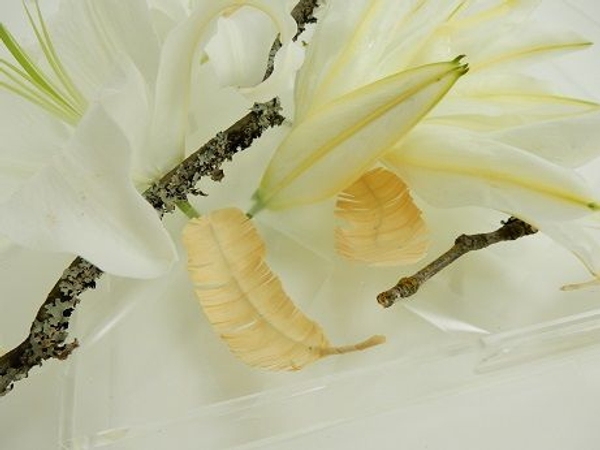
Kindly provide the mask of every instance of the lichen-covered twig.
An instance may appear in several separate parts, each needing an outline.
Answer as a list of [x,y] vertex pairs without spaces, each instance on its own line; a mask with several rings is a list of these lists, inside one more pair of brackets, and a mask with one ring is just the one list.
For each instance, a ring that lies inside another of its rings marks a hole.
[[69,322],[71,316],[79,301],[79,295],[85,290],[95,288],[96,280],[103,274],[98,268],[81,258],[76,258],[66,270],[47,296],[46,300],[38,312],[31,326],[29,336],[18,346],[0,358],[0,396],[5,394],[11,390],[14,383],[27,376],[30,369],[40,364],[45,360],[53,358],[64,359],[77,347],[77,340],[67,343]]
[[315,19],[314,13],[317,7],[318,7],[322,0],[301,0],[297,4],[292,11],[291,15],[295,20],[298,26],[298,30],[296,35],[296,39],[305,29],[307,24],[314,23],[316,22],[316,17]]
[[[77,347],[77,340],[67,343],[69,320],[79,301],[79,295],[86,290],[95,288],[97,280],[102,276],[102,271],[82,258],[76,258],[65,271],[53,288],[40,308],[25,340],[12,350],[0,357],[0,397],[11,391],[15,382],[27,377],[30,370],[39,365],[45,360],[53,358],[64,359]],[[209,176],[215,180],[219,180],[224,176],[220,168],[223,162],[232,158],[236,153],[249,147],[255,139],[259,138],[266,129],[281,124],[285,119],[280,113],[280,106],[277,98],[268,102],[255,104],[249,113],[225,131],[221,132],[161,179],[144,192],[144,196],[153,206],[161,217],[166,213],[173,211],[177,203],[187,199],[188,195],[198,194],[195,187],[201,177]],[[297,22],[299,30],[304,30],[304,24],[315,21],[311,11],[317,7],[319,0],[301,0],[291,14]]]
[[[297,31],[293,39],[295,42],[301,34],[306,30],[306,24],[315,23],[316,19],[314,13],[322,0],[300,0],[291,13],[297,24]],[[279,38],[276,38],[270,50],[268,59],[267,68],[264,77],[265,80],[271,75],[274,69],[274,64],[275,56],[281,47],[282,44]]]
[[512,216],[500,228],[493,232],[471,235],[461,235],[455,241],[454,246],[431,263],[413,275],[408,277],[401,278],[394,287],[383,292],[377,296],[378,303],[384,307],[388,308],[401,299],[409,297],[415,294],[426,281],[459,258],[469,252],[483,249],[491,245],[502,242],[515,240],[522,237],[536,233],[537,229],[525,222]]
[[[81,258],[76,258],[64,272],[52,289],[37,314],[26,339],[15,348],[0,357],[0,397],[9,392],[15,382],[26,377],[32,368],[51,358],[65,359],[77,345],[77,340],[67,344],[69,320],[79,301],[79,295],[88,289],[93,289],[103,271]],[[221,132],[161,179],[144,192],[144,196],[154,207],[161,216],[173,210],[176,202],[187,199],[187,195],[195,193],[195,186],[202,176],[211,176],[214,180],[223,177],[220,168],[223,162],[230,159],[239,151],[249,148],[253,141],[262,135],[264,131],[283,122],[284,118],[280,113],[280,107],[277,99],[261,104],[256,104],[248,114],[226,130]]]
[[255,104],[250,112],[225,131],[219,133],[201,148],[168,173],[159,181],[145,191],[144,196],[161,216],[174,210],[178,202],[186,201],[189,194],[196,195],[201,194],[194,188],[202,176],[210,176],[213,180],[218,181],[222,180],[223,174],[220,168],[223,162],[232,158],[236,153],[247,148],[270,127],[281,125],[285,119],[280,113],[281,109],[277,98],[268,102]]

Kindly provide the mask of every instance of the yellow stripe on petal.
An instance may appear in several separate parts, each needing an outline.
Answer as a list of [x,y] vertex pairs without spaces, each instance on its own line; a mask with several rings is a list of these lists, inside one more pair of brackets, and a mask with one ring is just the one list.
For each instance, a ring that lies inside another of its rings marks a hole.
[[499,40],[496,44],[473,61],[472,66],[473,71],[477,71],[496,67],[501,64],[506,71],[507,64],[522,63],[530,64],[544,57],[580,50],[589,47],[593,43],[573,33],[541,30],[533,27]]
[[549,94],[533,94],[481,92],[468,95],[453,95],[448,97],[433,114],[426,119],[427,124],[456,126],[477,131],[494,131],[552,120],[571,117],[576,118],[600,110],[600,105],[594,102]]
[[384,0],[355,0],[343,1],[324,2],[324,13],[320,19],[313,38],[307,49],[306,60],[298,74],[295,93],[296,119],[303,120],[312,111],[321,107],[330,101],[368,84],[408,69],[437,61],[443,61],[464,52],[445,53],[442,57],[430,58],[420,63],[415,63],[412,58],[421,52],[423,45],[436,28],[447,21],[466,0],[416,0],[406,1]]
[[357,90],[326,105],[295,126],[276,152],[267,169],[255,197],[257,201],[254,212],[263,208],[281,209],[300,204],[307,204],[331,197],[360,177],[385,152],[417,124],[444,96],[460,76],[467,72],[467,68],[458,58],[453,61],[428,65],[394,75]]
[[428,231],[418,208],[413,202],[406,184],[394,174],[382,168],[378,168],[368,172],[341,193],[337,201],[335,215],[346,222],[347,226],[335,228],[335,244],[337,252],[348,259],[358,261],[377,266],[390,266],[416,263],[425,256],[429,243]]
[[579,174],[572,170],[560,166],[528,152],[490,138],[487,134],[471,132],[444,126],[423,125],[416,130],[397,148],[385,157],[385,163],[410,185],[412,190],[430,203],[443,207],[476,206],[491,208],[515,215],[535,224],[540,220],[568,220],[582,217],[600,209],[599,203],[600,195],[591,188]]

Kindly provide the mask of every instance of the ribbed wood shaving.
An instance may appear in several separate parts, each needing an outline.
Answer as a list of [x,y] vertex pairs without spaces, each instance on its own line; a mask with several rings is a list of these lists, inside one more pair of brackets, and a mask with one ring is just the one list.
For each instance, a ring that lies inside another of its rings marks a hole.
[[239,359],[252,366],[273,370],[297,370],[324,356],[362,350],[381,343],[385,340],[382,336],[375,336],[361,343],[345,347],[331,347],[321,327],[302,313],[292,302],[283,289],[280,281],[272,272],[265,261],[266,250],[265,245],[251,221],[239,209],[229,208],[212,212],[206,216],[190,221],[183,231],[183,241],[188,253],[188,268],[199,301],[208,319],[216,331]]
[[338,253],[348,259],[378,266],[385,266],[411,264],[418,261],[425,255],[429,245],[429,234],[418,207],[414,204],[406,184],[394,174],[384,168],[376,168],[366,173],[349,187],[340,193],[336,205],[336,216],[346,221],[347,225],[343,227],[337,227],[335,231],[335,246]]

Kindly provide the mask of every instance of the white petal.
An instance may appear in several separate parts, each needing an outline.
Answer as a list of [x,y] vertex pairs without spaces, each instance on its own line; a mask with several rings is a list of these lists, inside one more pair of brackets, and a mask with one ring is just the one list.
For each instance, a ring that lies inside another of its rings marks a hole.
[[531,64],[545,58],[583,49],[591,45],[590,41],[572,32],[558,31],[554,28],[542,28],[530,23],[528,27],[522,27],[519,31],[502,36],[492,45],[479,55],[473,64],[473,73],[492,68],[497,69],[500,64],[505,71],[508,64],[513,65]]
[[145,142],[149,132],[149,124],[152,114],[151,101],[148,97],[148,87],[144,78],[135,65],[124,58],[114,79],[107,83],[99,93],[99,101],[112,121],[121,131],[127,139],[132,153],[131,158],[132,163],[130,176],[141,190],[148,186],[153,181],[155,162],[148,159],[145,150]]
[[[279,33],[272,18],[255,8],[243,7],[226,17],[219,17],[217,25],[218,29],[217,33],[206,46],[206,52],[215,71],[221,86],[230,86],[242,88],[241,92],[253,101],[264,101],[279,95],[282,90],[291,88],[293,84],[293,76],[302,63],[304,53],[300,44],[288,42],[277,53],[273,72],[267,81],[263,83],[264,77],[271,48],[275,39]],[[295,28],[289,23],[290,31]]]
[[443,207],[480,206],[500,210],[535,223],[540,220],[568,220],[584,216],[600,208],[600,198],[575,171],[566,169],[520,149],[492,140],[486,135],[441,126],[423,125],[413,131],[402,144],[385,157],[385,162],[403,178],[412,189],[430,203]]
[[[402,68],[409,68],[442,60],[446,60],[461,54],[465,56],[466,52],[454,52],[453,48],[449,46],[446,39],[439,39],[438,34],[439,30],[447,27],[452,20],[469,2],[464,0],[431,0],[427,1],[413,1],[412,9],[408,14],[395,24],[393,39],[388,39],[381,55],[381,60],[376,66],[379,73],[389,74]],[[446,47],[446,51],[442,53],[431,52],[431,42],[441,42],[441,45]],[[388,15],[387,11],[383,11],[384,15]]]
[[577,167],[600,155],[600,105],[593,102],[556,95],[543,83],[529,77],[520,75],[493,75],[465,77],[423,122],[428,124],[454,126],[468,130],[488,132],[491,139],[501,141],[531,152],[564,166]]
[[[542,221],[536,225],[539,229],[550,237],[556,242],[569,250],[583,263],[595,279],[590,283],[581,283],[582,287],[587,284],[594,284],[600,282],[600,214],[594,214],[587,217],[577,220],[566,222]],[[578,284],[566,286],[567,290],[579,287]]]
[[261,82],[265,74],[266,65],[271,47],[277,35],[277,29],[268,16],[253,8],[244,7],[227,16],[219,18],[217,22],[217,33],[208,43],[205,50],[222,86],[251,86]]
[[465,77],[453,90],[453,96],[477,97],[484,97],[491,94],[502,95],[557,95],[551,82],[528,75],[515,72],[509,72],[499,71],[497,72],[484,73],[485,75]]
[[179,23],[185,20],[185,19],[189,13],[188,8],[189,7],[188,2],[181,0],[148,0],[149,7],[153,26],[161,42],[164,42],[170,31]]
[[38,107],[11,93],[0,89],[0,145],[0,201],[7,199],[33,175],[52,159],[53,155],[57,153],[68,139],[70,134],[70,128]]
[[296,118],[301,120],[309,111],[357,88],[408,68],[408,64],[434,29],[446,20],[461,2],[460,0],[405,1],[387,0],[378,1],[360,0],[334,0],[326,2],[324,14],[320,18],[313,39],[309,44],[305,63],[299,73],[296,91]]
[[130,154],[127,141],[100,107],[94,106],[83,119],[64,152],[54,156],[52,163],[37,174],[9,199],[2,204],[3,213],[0,218],[0,231],[19,244],[40,250],[66,252],[78,254],[107,272],[128,277],[146,278],[155,277],[167,271],[175,260],[176,256],[173,244],[155,212],[134,188],[129,178]]
[[158,66],[159,50],[158,39],[154,31],[147,5],[144,0],[65,0],[60,3],[59,12],[51,27],[51,34],[59,55],[67,70],[88,99],[94,99],[98,88],[108,79],[113,76],[113,72],[119,65],[122,54],[127,54],[134,62],[150,84],[154,82]]
[[438,102],[465,71],[465,67],[457,60],[449,62],[433,64],[392,76],[355,91],[326,105],[297,124],[278,149],[268,167],[256,194],[257,208],[281,209],[298,204],[305,204],[322,200],[334,195],[353,182],[374,163],[376,159],[414,126]]
[[572,32],[558,29],[555,25],[546,26],[529,19],[541,0],[500,0],[492,2],[470,1],[462,2],[456,13],[442,26],[433,31],[428,41],[418,53],[415,62],[422,64],[432,60],[445,58],[455,54],[467,54],[474,72],[502,64],[504,71],[507,64],[529,64],[541,58],[584,48],[590,44],[589,40],[581,37]]
[[284,47],[288,45],[295,32],[295,23],[288,13],[288,8],[285,2],[274,0],[212,0],[199,2],[189,18],[171,31],[162,49],[155,102],[155,111],[151,127],[152,134],[147,144],[147,158],[155,163],[155,179],[183,158],[185,150],[185,136],[187,131],[190,91],[191,93],[190,81],[198,50],[203,49],[210,36],[209,27],[217,16],[228,9],[246,5],[257,9],[268,15],[272,19],[279,31]]
[[276,55],[274,61],[274,69],[270,76],[264,81],[253,86],[240,88],[240,93],[253,102],[263,102],[271,99],[293,89],[296,71],[302,66],[304,58],[304,50],[301,45],[295,42],[289,42],[280,49]]
[[530,124],[496,132],[492,134],[492,138],[534,153],[558,164],[568,167],[579,167],[600,156],[600,111],[596,110],[587,114],[571,116]]
[[[468,55],[470,61],[478,61],[484,53],[496,44],[500,37],[514,34],[540,2],[540,0],[502,0],[493,2],[471,1],[462,2],[461,7],[443,27],[438,28],[429,40],[426,46],[417,56],[416,61],[424,63],[434,58],[447,58],[451,55],[460,54]],[[528,22],[526,26],[531,26]]]
[[490,90],[486,92],[472,92],[466,95],[458,94],[453,91],[432,113],[425,121],[429,124],[454,126],[470,130],[502,133],[513,128],[540,125],[544,123],[564,120],[568,123],[577,122],[580,117],[584,122],[586,117],[593,122],[600,107],[597,103],[544,93],[529,92],[517,93]]
[[311,41],[308,46],[305,62],[298,74],[295,93],[296,99],[296,120],[301,120],[314,102],[320,101],[314,94],[316,90],[323,82],[332,68],[334,62],[340,58],[346,46],[352,43],[352,34],[361,32],[359,27],[361,20],[367,20],[368,15],[366,12],[370,3],[374,9],[375,3],[368,0],[355,0],[351,3],[331,1],[325,2],[322,6],[322,10],[318,20],[318,25],[315,30]]

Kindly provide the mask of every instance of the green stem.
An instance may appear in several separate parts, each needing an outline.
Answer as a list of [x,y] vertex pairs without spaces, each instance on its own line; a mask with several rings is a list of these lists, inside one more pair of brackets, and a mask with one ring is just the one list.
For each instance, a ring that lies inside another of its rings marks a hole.
[[201,216],[199,212],[190,204],[188,200],[181,200],[176,202],[176,205],[178,209],[186,215],[189,219],[193,219],[198,218]]

